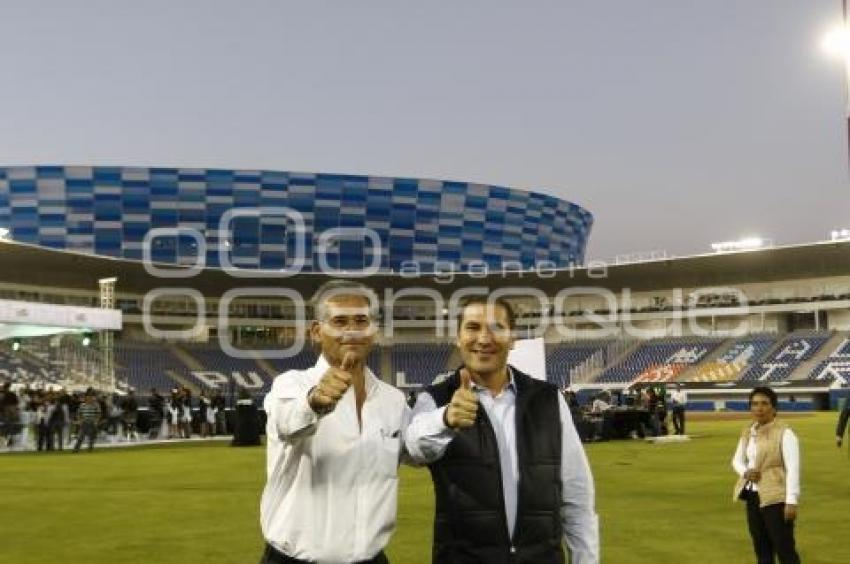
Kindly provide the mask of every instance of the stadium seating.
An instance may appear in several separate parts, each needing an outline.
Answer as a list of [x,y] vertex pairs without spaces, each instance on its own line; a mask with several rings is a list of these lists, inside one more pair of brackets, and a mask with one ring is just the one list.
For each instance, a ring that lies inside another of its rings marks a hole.
[[812,358],[819,350],[833,335],[828,332],[798,332],[786,336],[772,351],[767,357],[753,364],[741,377],[741,382],[774,382],[787,380],[796,369],[804,362]]
[[831,382],[838,380],[841,384],[846,384],[850,383],[850,338],[845,338],[828,356],[825,360],[821,361],[812,371],[808,379],[820,381]]
[[305,346],[301,350],[291,357],[283,359],[269,359],[269,363],[276,369],[278,374],[284,373],[289,370],[303,370],[316,364],[318,353],[309,346]]
[[[195,344],[179,346],[182,351],[189,354],[206,372],[217,372],[236,385],[249,385],[253,390],[266,392],[270,388],[271,378],[253,358],[237,358],[230,355],[220,348],[217,342],[199,345]],[[202,389],[210,387],[208,381],[196,376],[192,371],[188,372],[192,382]],[[258,384],[260,388],[253,388]]]
[[690,366],[686,363],[667,363],[659,365],[652,365],[639,374],[634,383],[645,382],[672,382],[684,371]]
[[448,343],[423,344],[415,343],[399,343],[394,346],[391,353],[392,365],[392,373],[394,377],[400,372],[404,373],[404,377],[407,384],[420,385],[429,385],[437,375],[443,373],[451,367],[447,365],[454,349],[452,345]]
[[134,342],[117,342],[114,347],[115,355],[115,369],[117,378],[126,382],[128,386],[134,387],[141,393],[147,393],[153,386],[161,392],[175,387],[180,384],[169,376],[167,371],[171,370],[181,372],[185,367],[164,345],[152,343]]
[[746,364],[754,364],[776,343],[777,339],[776,335],[764,334],[752,335],[737,340],[718,360],[729,363],[740,362]]
[[[692,382],[734,381],[739,378],[744,383],[785,380],[802,364],[811,359],[833,335],[826,332],[798,332],[783,337],[762,334],[743,337],[735,341],[719,357],[708,356],[724,340],[717,338],[663,338],[646,341],[614,364],[605,364],[604,355],[614,341],[593,341],[547,344],[546,363],[549,380],[558,385],[564,384],[571,371],[592,357],[602,371],[593,384],[624,384],[640,379],[651,381],[673,381],[683,377]],[[115,345],[116,380],[121,388],[132,386],[143,395],[153,386],[162,391],[187,383],[201,389],[210,388],[212,382],[227,383],[219,389],[230,395],[245,385],[255,396],[267,393],[276,375],[291,369],[305,369],[316,363],[317,353],[308,344],[292,357],[284,359],[243,359],[230,357],[216,342],[201,344],[165,344],[146,342],[118,341]],[[373,348],[367,363],[374,372],[383,376],[382,357],[387,357],[390,378],[397,385],[428,385],[438,375],[449,370],[455,349],[452,343],[397,343]],[[62,369],[32,355],[13,354],[10,349],[0,349],[0,380],[33,385],[58,384],[64,382]],[[850,336],[817,365],[809,376],[812,380],[850,382]],[[397,378],[398,373],[404,373],[404,380]]]
[[688,377],[687,381],[700,382],[736,381],[748,367],[760,361],[763,357],[777,341],[777,336],[769,334],[758,334],[745,336],[737,340],[718,358],[714,362],[703,363],[697,367],[695,372]]
[[58,384],[62,379],[61,372],[51,367],[45,367],[29,360],[25,355],[12,353],[11,351],[0,350],[0,381],[7,381],[14,384],[25,384],[31,387],[42,388],[50,384]]
[[[245,359],[232,357],[216,343],[172,345],[173,349],[161,344],[138,342],[119,342],[115,348],[117,377],[144,393],[152,386],[161,390],[179,386],[180,382],[172,378],[169,373],[201,389],[211,388],[210,382],[216,382],[223,377],[229,383],[221,390],[226,394],[235,393],[237,387],[247,385],[253,394],[264,394],[269,390],[275,376],[291,369],[305,369],[315,364],[318,355],[308,344],[294,356],[284,359],[268,359],[258,362],[252,358]],[[381,355],[380,347],[374,347],[367,361],[372,371],[379,372]],[[199,372],[218,373],[210,376],[200,375]],[[184,356],[182,360],[177,354]]]
[[630,382],[641,375],[650,368],[676,364],[691,365],[696,364],[720,343],[720,339],[680,338],[674,339],[658,339],[650,341],[642,345],[621,362],[608,368],[596,379],[596,383],[623,383]]
[[560,386],[569,381],[570,371],[583,363],[595,353],[605,349],[606,342],[595,341],[588,343],[556,343],[548,345],[546,351],[546,370],[549,381]]

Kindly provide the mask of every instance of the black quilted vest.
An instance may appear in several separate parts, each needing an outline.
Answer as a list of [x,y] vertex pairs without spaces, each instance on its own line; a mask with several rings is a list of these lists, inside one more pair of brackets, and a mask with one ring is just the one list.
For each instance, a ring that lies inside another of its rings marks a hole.
[[[556,386],[535,379],[512,368],[516,390],[516,435],[519,478],[517,493],[517,518],[512,537],[508,531],[497,442],[492,425],[484,409],[479,408],[475,425],[458,432],[440,459],[429,465],[436,493],[436,509],[432,558],[433,564],[562,564],[565,560],[562,545],[562,528],[559,508],[561,503],[561,429]],[[446,405],[459,385],[459,370],[442,382],[426,389],[439,407]]]

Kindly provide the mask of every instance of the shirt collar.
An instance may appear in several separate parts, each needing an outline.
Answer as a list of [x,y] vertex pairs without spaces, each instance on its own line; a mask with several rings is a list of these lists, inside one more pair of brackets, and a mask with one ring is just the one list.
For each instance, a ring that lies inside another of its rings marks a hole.
[[756,434],[758,432],[763,432],[766,430],[771,428],[777,420],[775,416],[774,419],[767,423],[763,425],[759,425],[757,422],[753,422],[750,428],[752,434]]
[[[378,384],[378,378],[366,364],[364,370],[365,387],[367,395],[371,395],[376,391]],[[320,354],[314,367],[319,377],[331,366],[323,354]]]
[[[508,379],[502,391],[504,392],[506,390],[511,391],[515,395],[517,394],[517,390],[515,381],[514,376],[513,368],[509,364],[507,367],[508,375]],[[473,390],[477,391],[480,390],[486,390],[487,388],[478,384],[472,379],[471,385]]]

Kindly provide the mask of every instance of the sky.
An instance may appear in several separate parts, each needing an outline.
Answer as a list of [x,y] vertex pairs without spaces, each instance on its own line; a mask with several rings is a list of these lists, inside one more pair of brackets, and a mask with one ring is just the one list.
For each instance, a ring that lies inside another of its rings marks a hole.
[[464,180],[536,190],[583,205],[596,217],[586,258],[607,261],[621,254],[663,250],[675,257],[709,252],[709,243],[759,235],[782,245],[828,239],[831,229],[850,227],[850,202],[844,66],[820,47],[825,32],[841,22],[841,0],[578,0],[507,2],[489,0],[409,2],[387,1],[180,0],[43,2],[0,0],[0,165],[52,164],[207,167],[332,172]]

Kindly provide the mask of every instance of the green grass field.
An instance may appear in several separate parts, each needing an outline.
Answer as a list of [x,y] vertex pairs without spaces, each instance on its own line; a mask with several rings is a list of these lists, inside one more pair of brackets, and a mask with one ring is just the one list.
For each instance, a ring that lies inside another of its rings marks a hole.
[[[257,563],[262,545],[258,522],[258,502],[264,479],[264,448],[232,448],[221,442],[96,451],[74,455],[68,453],[0,455],[0,561],[4,564],[89,563]],[[753,561],[742,505],[730,502],[733,477],[729,462],[743,421],[695,421],[688,424],[694,440],[683,444],[653,445],[639,441],[600,443],[587,446],[597,486],[597,508],[601,522],[603,562],[609,563],[739,563]],[[847,450],[834,447],[835,413],[823,413],[790,420],[801,440],[803,460],[803,489],[797,532],[798,545],[804,563],[850,563],[850,544],[846,540],[846,520],[850,504],[850,461]],[[434,508],[428,470],[402,468],[398,527],[387,553],[395,564],[430,563],[430,527]]]

